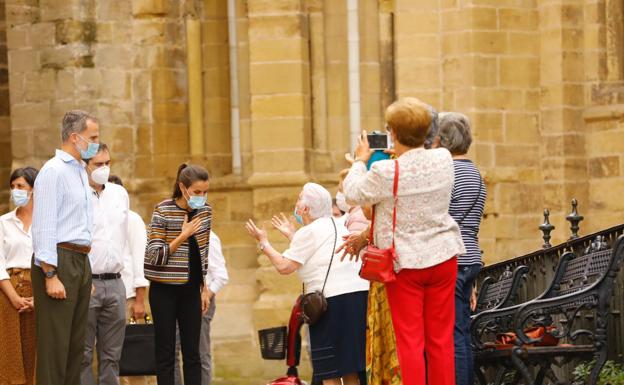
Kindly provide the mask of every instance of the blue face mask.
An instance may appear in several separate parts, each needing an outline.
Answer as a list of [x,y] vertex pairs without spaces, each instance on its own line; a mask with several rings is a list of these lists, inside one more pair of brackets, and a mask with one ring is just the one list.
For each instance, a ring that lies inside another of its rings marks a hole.
[[298,224],[302,225],[304,224],[303,219],[303,217],[299,214],[297,213],[297,209],[295,206],[294,212],[293,214]]
[[206,200],[206,196],[190,196],[190,198],[188,202],[189,207],[195,210],[205,206]]
[[187,189],[187,194],[190,198],[186,200],[190,208],[194,210],[198,209],[205,206],[206,200],[206,195],[197,196],[193,196],[189,194]]
[[99,149],[99,144],[97,143],[93,143],[88,141],[80,135],[78,135],[81,139],[87,143],[88,143],[87,149],[85,150],[78,148],[79,151],[82,159],[90,159],[94,157],[97,153]]
[[28,203],[29,199],[28,191],[24,190],[15,189],[11,190],[11,197],[15,205],[19,207],[24,206]]

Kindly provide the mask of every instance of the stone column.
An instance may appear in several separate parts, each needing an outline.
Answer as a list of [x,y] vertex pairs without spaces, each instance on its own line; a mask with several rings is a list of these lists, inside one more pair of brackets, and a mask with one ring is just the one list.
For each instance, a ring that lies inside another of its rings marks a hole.
[[[211,166],[211,177],[217,177],[231,173],[232,166],[231,149],[230,108],[230,99],[229,62],[227,1],[205,2],[202,18],[203,75],[205,143],[206,155],[205,159]],[[238,17],[245,17],[244,7],[240,6],[236,11]],[[245,63],[239,57],[239,67]]]
[[93,47],[96,37],[94,18],[94,5],[92,1],[65,0],[51,1],[35,6],[29,1],[16,0],[7,4],[7,40],[9,61],[12,132],[11,136],[13,161],[14,167],[28,165],[40,167],[44,161],[54,154],[54,148],[60,145],[60,121],[66,109],[79,107],[97,113],[95,100],[98,84],[93,81],[84,79],[84,75],[94,69]]
[[442,76],[440,58],[440,50],[441,38],[440,34],[441,22],[440,2],[436,0],[395,0],[395,12],[394,25],[396,54],[395,58],[396,94],[398,98],[409,96],[417,97],[427,103],[440,109],[442,100],[441,96]]
[[384,120],[385,108],[391,104],[396,98],[396,90],[395,68],[394,64],[395,58],[395,47],[394,24],[395,17],[394,10],[394,0],[381,0],[379,3],[379,51],[380,81],[381,119]]
[[[120,126],[120,134],[126,133],[134,139],[133,153],[131,157],[133,166],[131,192],[140,192],[139,203],[145,217],[149,218],[154,204],[171,194],[172,184],[179,164],[189,160],[189,135],[188,126],[185,19],[191,2],[169,2],[157,0],[135,0],[128,2],[126,13],[118,15],[113,21],[113,38],[110,49],[123,47],[122,36],[118,34],[128,29],[132,62],[132,99],[130,104],[133,114],[134,130],[125,130]],[[117,7],[121,7],[120,2],[113,1]],[[123,23],[114,23],[118,19]]]
[[312,139],[310,155],[311,174],[318,175],[322,173],[330,174],[333,170],[333,164],[329,150],[332,132],[328,123],[328,99],[327,95],[328,83],[326,67],[327,63],[326,48],[325,18],[322,1],[308,1],[307,8],[308,16],[310,48],[310,77],[312,100],[311,104],[312,114]]
[[113,172],[122,176],[132,197],[132,206],[148,219],[154,203],[170,193],[169,178],[175,175],[177,165],[188,156],[188,140],[186,106],[186,80],[184,54],[184,23],[180,18],[182,6],[155,0],[113,1],[48,0],[35,6],[29,1],[16,0],[7,5],[7,12],[12,130],[12,153],[14,166],[26,165],[41,166],[60,145],[60,124],[63,114],[70,109],[80,108],[91,112],[100,118],[101,140],[110,145],[113,161]]
[[[473,142],[469,154],[476,163],[485,179],[488,190],[488,198],[480,234],[480,243],[486,263],[496,261],[505,256],[517,255],[538,247],[538,235],[533,229],[542,207],[539,200],[526,200],[524,196],[540,195],[539,130],[539,58],[536,8],[527,2],[511,6],[506,2],[493,2],[486,5],[479,1],[469,1],[462,4],[446,2],[441,6],[439,29],[429,26],[430,34],[422,36],[422,49],[428,52],[439,52],[442,84],[442,103],[437,106],[439,110],[458,111],[467,114],[471,121],[473,133]],[[438,45],[436,35],[441,39]]]
[[543,175],[543,205],[551,210],[551,221],[558,229],[553,234],[553,245],[569,238],[569,225],[565,221],[566,214],[570,212],[570,200],[575,197],[579,202],[580,211],[589,206],[589,200],[587,178],[587,164],[585,156],[585,139],[583,114],[584,102],[585,63],[583,50],[584,40],[583,17],[583,1],[538,1],[540,41],[540,73],[541,103],[540,107],[541,135],[540,163]]
[[254,206],[253,191],[245,180],[251,173],[250,151],[249,68],[248,24],[246,0],[236,0],[236,7],[240,130],[243,159],[242,175],[231,175],[230,87],[229,74],[227,1],[205,1],[201,13],[204,76],[203,80],[204,92],[205,156],[199,161],[207,166],[212,175],[208,200],[213,206],[213,230],[220,237],[230,279],[228,283],[217,295],[217,315],[211,325],[211,337],[213,346],[214,382],[237,383],[247,383],[253,378],[270,378],[265,372],[266,363],[259,359],[256,328],[253,322],[253,306],[259,296],[256,275],[258,256],[256,245],[244,230],[244,222],[253,215]]
[[348,52],[346,0],[325,1],[323,5],[325,57],[326,86],[327,122],[329,138],[328,147],[336,163],[342,159],[344,152],[348,151],[350,147],[349,101],[348,94],[349,87],[348,78]]
[[[266,185],[298,183],[306,180],[305,148],[310,146],[310,121],[308,36],[307,19],[301,8],[301,2],[296,0],[280,1],[280,8],[268,1],[252,0],[248,2],[249,12],[250,83],[252,123],[253,173],[249,181],[253,185]],[[284,49],[279,44],[292,44],[292,49]]]
[[384,123],[383,114],[386,106],[382,106],[381,75],[380,24],[380,12],[378,0],[359,1],[360,60],[361,104],[361,127],[369,132],[374,131],[384,131]]
[[[5,187],[8,182],[12,165],[11,137],[9,92],[8,75],[7,38],[6,34],[5,1],[0,1],[0,183],[5,183]],[[0,212],[5,213],[8,209],[8,192],[7,188],[0,190]]]
[[528,2],[511,5],[507,2],[501,2],[494,8],[479,5],[479,1],[474,1],[472,6],[464,9],[457,27],[462,29],[460,20],[470,20],[467,45],[472,49],[466,57],[473,89],[464,88],[456,97],[454,102],[460,111],[468,111],[472,121],[476,142],[472,150],[476,160],[484,175],[488,189],[488,203],[480,237],[486,263],[531,251],[540,246],[539,234],[535,227],[542,209],[542,202],[537,199],[526,199],[527,196],[537,196],[541,195],[540,154],[539,85],[538,14],[534,5]]
[[[303,183],[308,181],[308,168],[305,151],[311,146],[311,132],[310,79],[307,17],[301,0],[249,0],[248,5],[250,66],[251,124],[252,174],[248,181],[253,189],[254,217],[258,224],[269,225],[270,216],[281,211],[291,213]],[[290,311],[300,287],[300,283],[294,275],[286,277],[279,275],[263,255],[258,260],[261,266],[256,272],[261,294],[254,306],[254,327],[259,328],[285,325],[288,321]],[[267,377],[283,375],[285,368],[265,362],[263,366]],[[273,230],[270,236],[275,247],[283,251],[287,246],[287,240]],[[304,374],[307,360],[302,359]]]
[[624,208],[624,202],[621,198],[624,194],[624,119],[624,54],[624,34],[622,20],[624,16],[624,4],[620,1],[603,1],[593,0],[584,3],[584,22],[585,74],[587,82],[585,89],[585,101],[588,107],[584,112],[584,117],[586,130],[585,147],[587,158],[587,177],[589,188],[589,209],[591,213],[582,224],[583,233],[588,233],[621,223],[622,219],[621,213]]

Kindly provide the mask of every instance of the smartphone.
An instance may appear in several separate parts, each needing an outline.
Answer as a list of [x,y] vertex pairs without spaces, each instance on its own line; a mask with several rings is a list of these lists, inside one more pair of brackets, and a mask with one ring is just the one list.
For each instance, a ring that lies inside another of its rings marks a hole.
[[367,138],[369,143],[370,149],[377,150],[384,150],[390,148],[390,141],[389,137],[386,133],[376,132],[371,132],[373,133],[367,134]]

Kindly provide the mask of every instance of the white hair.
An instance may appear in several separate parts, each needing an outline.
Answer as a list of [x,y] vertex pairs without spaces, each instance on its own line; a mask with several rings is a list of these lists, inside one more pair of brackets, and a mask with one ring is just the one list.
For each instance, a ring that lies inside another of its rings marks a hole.
[[308,207],[310,216],[314,219],[325,217],[332,217],[332,199],[331,195],[327,189],[320,185],[315,183],[306,183],[303,187],[301,199],[303,205]]

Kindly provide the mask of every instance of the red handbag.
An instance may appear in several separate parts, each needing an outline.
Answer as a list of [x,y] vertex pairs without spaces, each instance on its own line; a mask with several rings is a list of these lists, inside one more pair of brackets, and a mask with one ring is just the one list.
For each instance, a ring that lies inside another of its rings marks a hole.
[[362,266],[359,274],[361,278],[371,281],[386,283],[392,282],[396,280],[396,274],[394,270],[394,264],[397,258],[395,250],[395,241],[394,236],[396,224],[396,209],[398,194],[399,162],[395,159],[395,167],[393,193],[394,206],[393,211],[392,244],[390,248],[384,249],[380,249],[373,244],[374,229],[375,221],[375,206],[373,208],[369,238],[369,242],[365,250],[362,255]]

